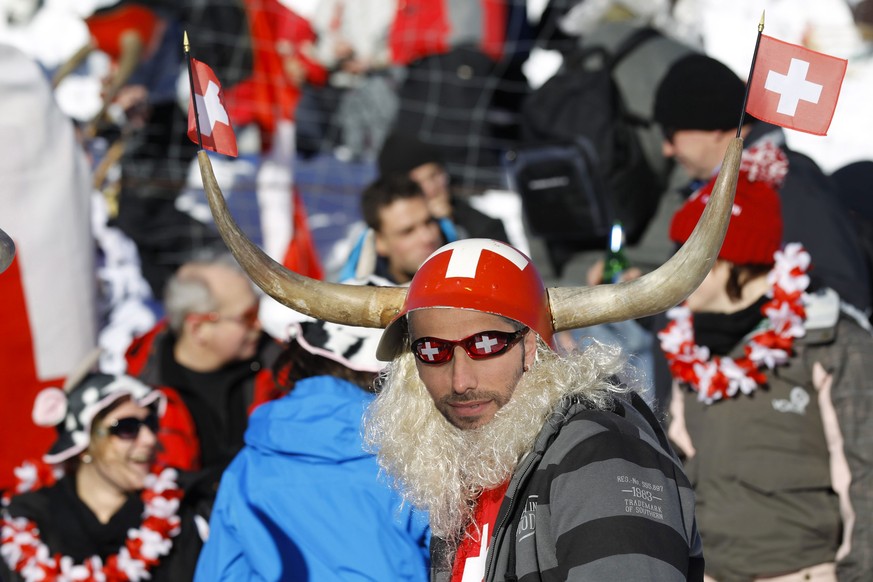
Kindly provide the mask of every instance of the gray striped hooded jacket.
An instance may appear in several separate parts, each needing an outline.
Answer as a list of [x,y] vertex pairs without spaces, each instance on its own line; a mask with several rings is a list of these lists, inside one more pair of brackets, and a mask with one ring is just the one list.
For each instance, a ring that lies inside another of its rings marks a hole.
[[[583,401],[570,401],[553,414],[538,436],[533,451],[524,457],[512,478],[498,515],[497,524],[488,546],[486,581],[657,581],[703,580],[704,562],[694,514],[694,494],[678,460],[653,413],[636,393],[617,397],[612,411],[593,410]],[[439,582],[451,579],[442,554],[444,547],[435,539],[432,579]]]

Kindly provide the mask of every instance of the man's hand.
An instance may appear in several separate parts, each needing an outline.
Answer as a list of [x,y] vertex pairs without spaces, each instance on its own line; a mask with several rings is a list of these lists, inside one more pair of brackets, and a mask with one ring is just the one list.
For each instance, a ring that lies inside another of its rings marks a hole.
[[125,122],[130,124],[134,128],[140,128],[144,127],[148,119],[149,110],[148,103],[149,92],[145,86],[140,84],[123,86],[118,92],[113,103],[113,107],[118,111],[123,112],[123,119],[119,119],[113,120],[121,123]]
[[432,216],[437,219],[447,218],[452,219],[452,207],[450,199],[447,195],[437,195],[435,196],[428,196],[426,199],[428,208]]
[[288,56],[283,59],[283,66],[286,77],[290,80],[293,85],[298,87],[302,86],[306,79],[306,69],[301,59],[300,59],[295,56]]
[[[601,284],[603,275],[604,265],[604,259],[599,259],[590,267],[586,275],[586,282],[588,286],[592,286]],[[642,276],[642,271],[636,267],[631,267],[621,273],[620,282],[622,282],[634,280]]]
[[354,47],[347,40],[339,38],[335,41],[333,49],[334,49],[334,58],[338,61],[348,60],[354,58],[355,54]]

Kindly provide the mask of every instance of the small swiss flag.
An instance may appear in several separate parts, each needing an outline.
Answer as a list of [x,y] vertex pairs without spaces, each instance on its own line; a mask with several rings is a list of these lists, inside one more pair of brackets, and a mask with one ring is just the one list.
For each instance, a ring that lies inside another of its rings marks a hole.
[[824,54],[762,35],[754,68],[746,111],[760,120],[784,127],[817,135],[826,135],[835,111],[847,65],[846,60]]
[[235,135],[225,106],[222,88],[216,76],[210,67],[204,63],[190,58],[194,89],[189,104],[187,136],[195,143],[199,143],[195,118],[195,99],[203,148],[225,155],[236,157],[238,153]]

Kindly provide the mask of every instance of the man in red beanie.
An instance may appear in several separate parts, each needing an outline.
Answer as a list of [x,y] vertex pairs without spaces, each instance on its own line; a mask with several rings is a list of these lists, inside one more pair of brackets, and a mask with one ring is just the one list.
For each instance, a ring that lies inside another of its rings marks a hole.
[[[776,180],[766,172],[766,164],[746,164],[738,183],[731,221],[722,247],[710,274],[684,304],[668,312],[669,325],[658,334],[674,379],[669,436],[686,457],[686,469],[696,490],[698,523],[707,552],[706,569],[709,581],[768,580],[862,580],[873,571],[873,449],[873,379],[866,360],[873,351],[871,330],[857,310],[846,305],[832,289],[811,290],[809,276],[810,256],[798,242],[780,249],[784,227]],[[685,242],[702,214],[712,188],[711,183],[694,194],[674,216],[669,235],[677,243]]]
[[[744,159],[768,162],[762,171],[779,171],[785,177],[776,190],[781,200],[786,240],[802,242],[817,260],[810,275],[836,290],[844,300],[863,310],[870,310],[873,292],[869,270],[865,262],[861,244],[837,195],[836,186],[811,159],[786,147],[783,129],[747,116],[741,134],[745,142]],[[723,63],[703,54],[691,54],[674,63],[657,88],[653,117],[661,127],[664,139],[662,151],[665,157],[673,158],[687,173],[693,190],[710,180],[718,169],[728,144],[735,136],[744,103],[745,83]]]

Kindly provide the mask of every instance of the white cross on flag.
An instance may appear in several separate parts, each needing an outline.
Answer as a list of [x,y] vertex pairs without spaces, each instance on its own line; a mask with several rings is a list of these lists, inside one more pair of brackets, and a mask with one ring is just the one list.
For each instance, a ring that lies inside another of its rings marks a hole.
[[209,66],[191,57],[191,72],[193,76],[194,94],[189,102],[188,125],[187,135],[194,143],[198,143],[197,127],[194,112],[194,103],[196,99],[196,109],[199,120],[200,130],[203,148],[229,156],[236,157],[238,152],[235,135],[225,106],[222,88],[215,74]]
[[846,60],[814,51],[762,35],[754,68],[746,111],[760,120],[784,127],[817,135],[826,135],[835,111],[847,65]]

